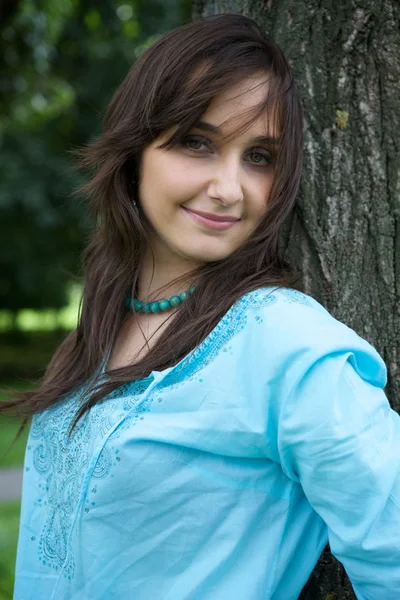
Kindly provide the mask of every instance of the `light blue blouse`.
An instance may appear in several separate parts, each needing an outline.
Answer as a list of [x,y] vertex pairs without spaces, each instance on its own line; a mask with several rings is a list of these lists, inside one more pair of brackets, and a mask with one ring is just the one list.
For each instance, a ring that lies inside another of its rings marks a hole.
[[228,312],[201,345],[173,367],[121,387],[91,409],[68,442],[66,433],[80,401],[78,393],[33,418],[25,458],[21,521],[17,557],[14,600],[229,600],[296,600],[327,542],[347,571],[359,600],[398,600],[400,596],[400,417],[390,406],[383,390],[388,379],[385,363],[374,348],[307,295],[287,289],[264,288],[243,296]]

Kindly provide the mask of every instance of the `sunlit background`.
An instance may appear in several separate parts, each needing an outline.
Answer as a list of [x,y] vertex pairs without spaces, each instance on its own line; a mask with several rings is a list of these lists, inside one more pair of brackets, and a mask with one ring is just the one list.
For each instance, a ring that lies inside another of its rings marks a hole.
[[[129,2],[81,0],[10,0],[0,5],[0,54],[4,59],[0,64],[0,319],[0,387],[7,390],[32,388],[41,376],[56,347],[76,325],[81,291],[81,272],[80,255],[92,225],[83,199],[71,195],[82,182],[85,175],[76,171],[70,151],[80,146],[99,133],[104,109],[136,58],[163,33],[191,20],[192,3],[187,0],[137,0]],[[19,424],[3,417],[0,424],[0,600],[10,600],[12,596],[20,504],[19,493],[12,495],[8,477],[19,479],[22,472],[26,432],[5,456]],[[0,400],[8,396],[3,390]]]

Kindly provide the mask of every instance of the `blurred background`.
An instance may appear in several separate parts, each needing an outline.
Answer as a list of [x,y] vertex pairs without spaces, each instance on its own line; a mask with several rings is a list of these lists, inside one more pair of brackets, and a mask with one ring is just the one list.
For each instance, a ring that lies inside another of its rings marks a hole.
[[[103,113],[114,92],[137,57],[162,34],[191,20],[192,2],[187,0],[101,0],[8,0],[0,5],[0,114],[0,388],[8,390],[34,388],[57,346],[76,325],[81,288],[80,254],[91,226],[85,203],[70,195],[82,181],[82,174],[75,171],[70,152],[100,133]],[[20,484],[27,430],[5,456],[18,428],[18,422],[0,417],[0,600],[10,600],[12,596],[20,504]]]

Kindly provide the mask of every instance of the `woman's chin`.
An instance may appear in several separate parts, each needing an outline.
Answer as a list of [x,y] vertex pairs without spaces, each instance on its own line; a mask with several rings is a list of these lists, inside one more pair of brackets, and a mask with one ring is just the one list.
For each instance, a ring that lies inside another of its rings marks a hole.
[[200,265],[208,263],[217,262],[226,258],[234,251],[227,252],[229,251],[215,251],[209,250],[211,251],[204,252],[204,250],[197,253],[193,253],[193,247],[190,252],[181,254],[193,263],[197,263],[200,267]]

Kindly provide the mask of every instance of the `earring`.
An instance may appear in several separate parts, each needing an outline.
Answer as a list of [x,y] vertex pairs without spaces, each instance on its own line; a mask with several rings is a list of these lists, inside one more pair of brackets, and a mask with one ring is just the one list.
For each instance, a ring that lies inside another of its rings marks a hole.
[[[133,196],[134,192],[135,181],[133,178],[129,184],[130,191],[132,194]],[[132,202],[133,205],[135,209],[137,206],[136,200],[133,197]]]

